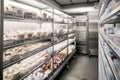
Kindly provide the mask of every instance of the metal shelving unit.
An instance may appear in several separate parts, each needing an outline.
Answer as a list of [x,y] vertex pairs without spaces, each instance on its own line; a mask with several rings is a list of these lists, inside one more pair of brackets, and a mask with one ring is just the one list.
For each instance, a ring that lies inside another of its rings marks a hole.
[[[100,18],[100,23],[106,24],[113,23],[118,23],[120,21],[119,16],[120,6],[118,6],[118,7],[113,10],[113,11],[108,14],[106,18],[105,18],[101,20]],[[110,0],[109,0],[107,4],[109,4]],[[102,17],[102,16],[103,15],[99,16]],[[105,8],[106,10],[106,7]]]
[[[110,1],[111,0],[107,0],[103,1],[105,0],[100,0],[100,6],[101,12],[100,10],[99,16],[102,16],[105,11],[105,10],[107,7]],[[104,5],[103,6],[103,4],[104,4]]]
[[[51,40],[51,39],[50,35],[48,38],[48,36],[46,37],[41,37],[34,39],[27,40],[23,40],[19,42],[18,42],[14,40],[13,44],[6,46],[4,46],[4,50],[12,48],[26,44],[29,44],[38,42],[46,40]],[[5,41],[8,42],[10,41]]]
[[[67,51],[68,49],[68,47],[74,43],[74,46],[76,46],[76,38],[75,38],[76,36],[75,31],[69,32],[69,26],[67,25],[72,24],[74,23],[69,23],[68,21],[69,17],[71,18],[73,18],[68,15],[64,13],[64,16],[65,14],[67,18],[67,22],[60,22],[50,21],[46,21],[35,19],[16,18],[6,18],[5,16],[4,21],[10,21],[11,23],[15,22],[34,23],[40,24],[45,23],[50,23],[51,27],[52,25],[52,30],[53,34],[50,35],[52,36],[47,36],[31,39],[27,40],[23,40],[19,42],[16,42],[16,41],[12,44],[5,46],[4,47],[4,51],[8,49],[14,48],[20,46],[27,44],[36,43],[41,42],[46,40],[50,40],[50,43],[39,47],[40,48],[37,48],[31,51],[25,52],[24,54],[20,55],[13,56],[10,60],[3,62],[3,71],[9,68],[14,65],[23,61],[23,60],[27,60],[28,58],[37,54],[40,52],[41,52],[47,49],[48,48],[52,48],[52,52],[51,52],[49,57],[41,61],[37,64],[31,67],[30,68],[30,69],[21,74],[22,73],[15,74],[17,75],[13,75],[12,74],[13,78],[12,80],[23,80],[29,76],[30,75],[34,73],[34,71],[35,71],[45,64],[46,62],[51,61],[51,67],[50,69],[54,71],[50,73],[52,74],[48,74],[48,77],[51,77],[46,79],[49,80],[53,80],[62,69],[68,62],[74,54],[76,51],[75,47],[71,53],[72,54],[68,55],[67,56],[64,60],[64,61],[61,62],[59,67],[55,70],[54,69],[53,64],[54,66],[53,60],[55,59],[53,59],[55,55],[59,54],[60,52],[66,48],[67,48]],[[41,10],[44,10],[51,13],[53,19],[54,19],[54,15],[60,16],[64,18],[66,18],[62,15],[57,13],[56,14],[53,7],[51,7],[49,8],[53,11],[52,12],[43,8],[38,7],[34,5],[29,4],[23,1],[24,2],[18,2],[20,1],[11,0],[25,5],[31,6],[37,8]],[[55,24],[59,24],[66,25],[67,27],[67,32],[62,34],[58,34],[55,36],[54,36],[54,31],[56,26],[53,25]],[[59,50],[55,51],[54,49],[55,45],[57,45],[65,41],[66,41],[67,41],[67,44],[66,45],[61,47]],[[60,40],[56,42],[54,41],[54,37],[57,37],[57,38]],[[61,36],[67,36],[63,38],[62,39],[59,39]],[[69,41],[70,39],[74,39],[70,42]],[[75,35],[70,36],[68,35],[73,34]],[[67,54],[68,54],[68,50],[67,52]],[[39,0],[38,2],[40,3]]]
[[[101,43],[99,43],[99,49],[100,47],[99,51],[101,54],[99,54],[99,66],[100,64],[99,69],[99,74],[100,72],[99,76],[99,80],[107,80],[107,77],[105,69],[103,62],[104,64],[104,62],[102,58],[102,56],[103,54],[101,53],[104,53],[102,49]],[[101,75],[101,76],[100,77],[100,75]]]
[[[3,68],[6,68],[10,66],[23,60],[31,56],[36,54],[41,51],[42,51],[52,46],[54,46],[50,44],[46,44],[48,45],[44,45],[38,48],[31,51],[27,52],[22,55],[18,55],[14,56],[8,61],[3,62]],[[62,40],[61,40],[57,42],[54,43],[54,45],[59,44],[60,43],[68,39],[64,39]],[[75,36],[71,36],[70,38],[69,36],[69,39],[73,37]],[[62,48],[63,50],[66,46]],[[23,46],[25,43],[22,43]],[[58,51],[59,52],[62,50]],[[11,48],[13,48],[12,46]],[[28,44],[29,44],[29,43],[28,42]],[[70,42],[70,44],[71,44],[71,43]],[[57,52],[56,51],[56,53],[57,53]]]
[[[36,19],[32,19],[22,18],[6,18],[3,20],[7,21],[20,22],[25,22],[32,23],[36,23],[40,24],[41,23],[50,23],[54,21],[49,21]],[[60,22],[55,22],[53,23],[60,24],[66,24],[68,23]]]
[[47,79],[52,80],[56,78],[56,77],[63,68],[71,58],[72,58],[76,51],[76,49],[74,49],[70,54],[70,55],[66,57],[66,58],[58,68],[52,73],[51,74],[48,78],[44,79],[47,80],[49,80]]
[[[102,0],[100,1],[101,3],[105,2],[104,5],[100,10],[99,17],[99,44],[100,48],[99,46],[100,52],[99,50],[99,55],[103,55],[98,57],[100,58],[98,59],[102,62],[99,62],[99,67],[101,67],[101,65],[105,63],[109,65],[106,65],[111,69],[108,69],[112,72],[113,76],[112,75],[113,79],[114,80],[119,80],[120,78],[120,74],[119,76],[118,72],[115,67],[116,64],[112,61],[109,55],[109,51],[108,53],[106,49],[105,51],[104,45],[102,45],[102,42],[105,42],[107,46],[108,46],[111,51],[113,51],[114,55],[116,56],[119,61],[120,57],[120,47],[111,40],[108,38],[108,34],[110,34],[104,31],[103,32],[103,28],[105,31],[106,27],[110,27],[107,25],[112,24],[114,24],[114,28],[117,26],[115,25],[120,23],[120,13],[119,15],[120,10],[120,6],[119,4],[120,2],[117,2],[118,6],[117,4],[117,7],[113,8],[112,6],[112,8],[108,8],[108,6],[110,4],[112,5],[114,3],[110,3],[112,2],[112,0]],[[104,78],[106,80],[110,80],[111,76],[107,75],[111,72],[106,73],[108,74],[104,76],[105,75],[102,75],[104,73],[100,73],[101,72],[99,69],[99,72],[100,76],[101,74],[101,79],[99,76],[99,80],[103,79]],[[104,71],[107,69],[101,69]],[[105,66],[103,65],[103,67],[107,67]],[[99,5],[102,6],[102,4]],[[104,14],[105,12],[107,13],[105,14]],[[115,2],[114,5],[115,7]],[[106,9],[110,9],[108,10]],[[109,11],[107,12],[105,11]]]
[[[6,46],[4,46],[4,50],[8,49],[19,46],[26,44],[34,43],[46,40],[51,40],[51,36],[44,36],[46,37],[41,37],[34,39],[31,38],[30,40],[23,40],[19,42],[18,42],[14,40],[13,39],[13,44]],[[57,35],[57,37],[67,35],[68,34],[68,35],[73,33],[75,32],[69,32],[71,33],[60,34]],[[56,44],[65,40],[67,39],[62,39],[64,40],[60,40],[59,42],[53,43]],[[72,36],[68,37],[70,38],[76,36],[74,35]],[[6,41],[6,42],[10,42],[8,41],[10,40]]]
[[49,45],[45,45],[31,51],[29,51],[25,53],[22,55],[17,55],[13,56],[10,60],[3,62],[3,69],[4,69],[10,66],[23,60],[27,58],[36,54],[41,51],[46,50],[44,49],[51,47],[49,46],[53,46],[50,44]]
[[41,62],[35,66],[32,67],[34,68],[32,68],[28,71],[24,73],[25,74],[21,76],[21,75],[16,77],[16,78],[13,79],[16,80],[24,80],[24,78],[25,78],[31,74],[40,67],[46,62],[48,62],[51,58],[50,57],[45,60]]
[[[119,80],[120,79],[119,76],[115,68],[115,66],[113,66],[114,65],[113,61],[110,59],[110,57],[108,56],[108,53],[104,49],[102,46],[103,52],[102,53],[104,53],[105,58],[107,61],[109,65],[109,67],[111,68],[111,70],[112,71],[115,77],[116,80]],[[102,45],[103,46],[103,45]]]
[[106,42],[116,54],[116,56],[120,57],[120,52],[119,54],[120,50],[120,47],[118,46],[110,40],[103,34],[101,32],[101,35]]
[[[51,80],[57,76],[57,75],[65,65],[71,58],[74,54],[75,54],[76,50],[75,48],[68,57],[67,55],[67,57],[56,70],[51,73],[47,78],[44,79],[47,80],[49,80],[47,79]],[[22,77],[19,79],[22,80],[28,76],[41,66],[46,62],[47,62],[52,58],[49,58],[47,59],[43,62],[42,63],[37,65],[35,68],[31,69],[29,73],[25,72],[27,73]],[[57,55],[57,54],[67,47],[74,42],[75,44],[75,41],[72,41],[72,42],[63,47],[56,52],[54,52],[53,56]],[[53,78],[53,76],[54,76],[54,77]]]
[[[42,23],[42,21],[37,19],[35,20],[36,19],[31,19],[19,18],[6,18],[8,17],[4,18],[5,21],[18,22],[22,22],[35,23]],[[43,22],[45,22],[44,20]],[[48,22],[47,20],[46,22]]]

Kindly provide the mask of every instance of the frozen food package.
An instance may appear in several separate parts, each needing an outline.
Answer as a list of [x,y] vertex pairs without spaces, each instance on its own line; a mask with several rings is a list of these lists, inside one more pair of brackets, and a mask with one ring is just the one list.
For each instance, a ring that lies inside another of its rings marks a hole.
[[112,26],[108,26],[107,29],[107,33],[110,34],[114,33],[114,27]]
[[32,12],[25,12],[24,14],[24,18],[27,18],[32,19]]
[[116,70],[118,73],[120,77],[120,60],[119,59],[115,59],[114,62],[114,64],[117,70]]
[[116,36],[119,37],[120,37],[120,25],[119,25],[115,27],[114,31]]
[[15,7],[14,7],[10,5],[7,6],[3,9],[5,9],[4,16],[6,18],[15,18],[16,14],[16,10]]
[[113,34],[108,34],[108,40],[109,38],[112,42],[116,41],[114,40],[115,36],[114,34]]
[[26,30],[24,34],[24,39],[27,39],[32,38],[32,34],[33,34],[31,30]]

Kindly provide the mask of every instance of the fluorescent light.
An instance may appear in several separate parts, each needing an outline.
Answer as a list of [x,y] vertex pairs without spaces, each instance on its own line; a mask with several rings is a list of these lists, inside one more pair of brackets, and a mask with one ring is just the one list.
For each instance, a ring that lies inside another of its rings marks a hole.
[[66,9],[63,10],[67,12],[69,13],[73,13],[86,12],[95,11],[94,7],[80,7],[78,8]]
[[54,9],[54,12],[57,14],[61,14],[62,15],[66,13],[63,13],[63,12],[56,9]]
[[48,7],[48,6],[35,0],[28,0],[30,1],[26,0],[18,0],[18,1],[28,4],[41,8],[44,8]]
[[[4,4],[5,2],[5,7],[10,5],[14,6],[27,10],[32,11],[37,13],[40,12],[39,9],[29,6],[25,5],[24,4],[13,1],[9,0],[5,0]],[[28,0],[28,2],[29,2],[29,1]]]

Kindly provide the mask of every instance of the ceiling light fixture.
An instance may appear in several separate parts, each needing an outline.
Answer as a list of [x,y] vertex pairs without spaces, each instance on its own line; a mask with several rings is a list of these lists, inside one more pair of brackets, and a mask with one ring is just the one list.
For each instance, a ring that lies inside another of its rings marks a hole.
[[72,13],[79,13],[86,12],[95,11],[95,8],[93,7],[80,7],[78,8],[74,8],[68,9],[64,9],[65,12]]
[[[6,7],[10,5],[20,7],[18,8],[22,8],[29,11],[38,12],[36,13],[40,12],[39,9],[34,7],[23,4],[15,1],[9,0],[5,0],[4,4],[5,3],[4,7],[5,6]],[[33,0],[31,0],[35,3],[37,3],[37,1]],[[29,0],[28,2],[30,2]],[[21,1],[22,1],[23,0],[21,0]],[[25,1],[26,1],[27,0],[25,0]],[[38,1],[38,3],[39,3],[39,2]]]

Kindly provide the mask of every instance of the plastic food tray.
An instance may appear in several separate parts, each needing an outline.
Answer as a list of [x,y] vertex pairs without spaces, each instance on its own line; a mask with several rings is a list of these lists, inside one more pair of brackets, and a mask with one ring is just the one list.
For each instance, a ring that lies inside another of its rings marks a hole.
[[14,44],[15,40],[5,40],[4,42],[4,46],[6,46]]

